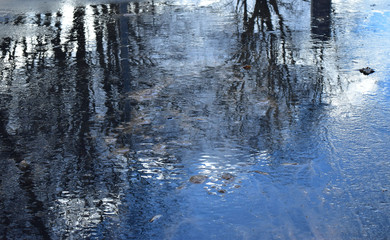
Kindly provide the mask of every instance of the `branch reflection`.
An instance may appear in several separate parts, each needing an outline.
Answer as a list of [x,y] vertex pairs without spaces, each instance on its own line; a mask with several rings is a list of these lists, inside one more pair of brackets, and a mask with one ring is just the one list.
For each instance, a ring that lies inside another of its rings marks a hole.
[[[6,160],[0,169],[8,174],[1,176],[1,183],[13,187],[14,190],[2,190],[0,210],[5,219],[1,223],[0,238],[20,238],[22,234],[47,238],[155,238],[157,231],[167,226],[151,226],[145,224],[153,215],[162,214],[172,226],[180,226],[177,219],[182,216],[179,190],[188,187],[189,176],[200,173],[209,175],[208,193],[223,193],[221,175],[225,170],[238,175],[250,172],[252,166],[261,164],[271,171],[284,163],[310,162],[312,156],[297,158],[292,148],[313,148],[306,139],[316,135],[322,108],[326,101],[328,79],[324,70],[324,48],[314,42],[319,41],[325,44],[330,41],[330,1],[312,0],[311,39],[304,43],[308,34],[292,30],[294,26],[285,14],[295,9],[276,0],[257,0],[252,3],[247,0],[238,0],[237,4],[243,21],[236,33],[232,15],[218,16],[207,7],[196,9],[145,2],[75,6],[65,4],[61,10],[47,13],[29,13],[0,20],[2,25],[16,31],[0,40],[0,132],[1,138],[0,155]],[[242,69],[243,65],[251,65],[251,70]],[[236,186],[229,186],[228,194]],[[18,206],[26,206],[27,212]],[[171,232],[180,231],[172,227]]]

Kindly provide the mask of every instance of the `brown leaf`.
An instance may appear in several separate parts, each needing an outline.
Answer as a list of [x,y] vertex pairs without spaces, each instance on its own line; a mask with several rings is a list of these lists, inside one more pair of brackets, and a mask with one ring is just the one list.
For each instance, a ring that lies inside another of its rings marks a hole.
[[230,181],[233,181],[235,177],[233,174],[229,173],[223,173],[221,177],[222,177],[222,179]]
[[269,175],[269,173],[256,170],[253,170],[255,171],[251,171],[253,172],[264,175]]
[[218,191],[218,192],[223,194],[227,192],[225,191],[227,190],[221,189],[219,190]]
[[203,175],[194,175],[193,177],[192,175],[189,181],[192,183],[196,184],[200,184],[204,182],[208,177]]

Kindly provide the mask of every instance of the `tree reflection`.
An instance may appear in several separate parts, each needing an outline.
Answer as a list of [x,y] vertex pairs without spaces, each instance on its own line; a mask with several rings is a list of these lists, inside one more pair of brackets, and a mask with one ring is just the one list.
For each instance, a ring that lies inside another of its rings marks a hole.
[[[297,37],[285,20],[278,0],[256,0],[251,10],[248,0],[239,0],[237,4],[243,8],[243,30],[238,31],[239,40],[232,45],[231,35],[223,35],[225,21],[218,31],[203,23],[191,28],[194,19],[186,18],[179,7],[143,2],[78,6],[66,6],[62,11],[16,16],[5,21],[5,25],[32,28],[32,33],[11,36],[1,39],[0,126],[1,143],[0,156],[6,160],[1,170],[17,175],[17,179],[7,179],[9,175],[1,177],[2,186],[15,186],[16,191],[1,188],[1,215],[6,217],[1,221],[0,238],[19,238],[23,236],[49,238],[119,237],[120,227],[128,230],[125,237],[132,238],[140,237],[153,238],[157,233],[144,223],[155,214],[163,214],[168,221],[177,223],[182,213],[175,208],[181,204],[173,193],[187,183],[189,172],[203,170],[216,177],[224,170],[243,171],[238,166],[223,159],[210,169],[204,168],[200,170],[190,165],[193,158],[201,157],[203,148],[229,152],[237,144],[242,151],[250,150],[248,155],[261,153],[272,154],[281,149],[286,139],[296,131],[290,126],[298,126],[302,111],[310,117],[309,106],[321,105],[325,80],[320,78],[322,57],[320,48],[314,65],[297,65]],[[312,20],[312,33],[329,37],[330,21],[324,26]],[[213,48],[225,49],[223,54],[212,48],[201,51],[211,41]],[[312,10],[313,18],[320,19],[325,13]],[[246,64],[253,66],[251,72],[241,68]],[[230,56],[219,65],[220,56]],[[313,0],[313,5],[325,1]],[[216,67],[207,61],[218,62]],[[307,134],[314,134],[312,128]],[[22,227],[22,219],[27,222]],[[305,124],[313,119],[307,118]]]
[[312,33],[315,37],[325,41],[330,39],[331,31],[331,0],[312,0],[311,3],[311,29]]
[[[324,92],[332,82],[325,80],[326,74],[323,67],[324,61],[324,43],[306,42],[314,48],[314,55],[306,53],[306,66],[302,64],[302,60],[295,57],[301,55],[301,39],[297,36],[300,32],[292,31],[300,22],[292,22],[286,23],[279,7],[283,6],[283,13],[295,12],[294,6],[282,1],[273,0],[269,1],[257,0],[252,2],[244,1],[238,1],[243,18],[245,28],[239,32],[241,45],[232,59],[243,66],[248,64],[252,67],[250,71],[246,71],[241,68],[236,68],[235,74],[239,80],[231,84],[227,93],[231,96],[235,96],[238,105],[249,111],[257,105],[259,101],[263,103],[264,114],[259,116],[258,121],[260,125],[255,136],[263,136],[264,141],[255,143],[255,145],[263,145],[272,152],[279,146],[283,145],[282,140],[287,137],[281,135],[283,131],[298,123],[296,119],[303,120],[299,117],[303,109],[321,109],[321,105],[325,103]],[[311,4],[311,32],[314,39],[329,40],[330,32],[330,1],[313,0]],[[247,91],[252,88],[247,86],[252,81],[256,81],[256,87],[259,91],[257,99],[246,99]],[[254,126],[252,122],[248,122],[238,119],[242,124],[241,128],[245,129]]]
[[[110,26],[103,26],[103,31],[97,31],[97,48],[91,50],[91,39],[87,32],[90,26],[86,25],[87,18],[92,18],[85,7],[74,8],[71,16],[61,12],[15,17],[14,25],[29,25],[38,28],[45,28],[45,31],[38,32],[36,36],[8,37],[1,40],[2,59],[1,86],[1,105],[2,159],[8,159],[5,168],[17,176],[20,171],[17,192],[2,195],[2,214],[8,221],[2,222],[1,238],[16,238],[30,236],[43,237],[44,239],[76,236],[79,220],[90,226],[100,220],[109,204],[118,208],[118,190],[109,186],[105,187],[111,197],[95,193],[104,191],[104,187],[98,185],[97,178],[106,178],[107,182],[118,183],[118,174],[105,171],[103,165],[109,165],[112,160],[101,156],[101,151],[109,153],[109,148],[103,148],[100,142],[96,139],[97,135],[105,136],[107,126],[115,125],[116,119],[112,116],[119,112],[117,91],[122,88],[115,69],[119,69],[118,60],[118,50],[116,34]],[[13,211],[8,213],[6,209],[16,209],[17,205],[26,206],[27,212]],[[101,68],[94,65],[94,51],[100,55]],[[103,104],[96,94],[102,92],[96,86],[104,85]],[[69,17],[73,17],[72,28],[62,28]],[[51,225],[65,230],[60,232],[47,232]],[[20,216],[25,222],[25,226],[18,223]],[[105,119],[102,113],[107,115],[107,122],[93,119]],[[107,5],[101,5],[101,10],[110,9]],[[83,210],[89,213],[84,217],[80,216]],[[101,71],[105,73],[102,78],[96,74]],[[95,16],[96,21],[101,17],[101,13]],[[103,52],[103,47],[107,49],[108,53]],[[9,182],[5,178],[1,182]],[[111,61],[114,56],[117,61]],[[107,58],[108,66],[104,63]],[[19,217],[13,213],[19,213]]]
[[[125,193],[134,195],[133,202],[139,203],[127,213],[135,226],[149,217],[148,211],[138,213],[138,208],[145,206],[148,199],[148,181],[143,178],[137,168],[140,163],[129,157],[134,154],[133,139],[154,133],[149,131],[134,137],[131,132],[120,133],[130,125],[137,126],[139,117],[133,114],[134,103],[123,97],[127,92],[148,88],[156,84],[153,79],[148,78],[153,61],[149,55],[150,48],[143,34],[144,23],[138,18],[130,18],[128,15],[155,8],[149,4],[132,3],[128,4],[108,4],[78,7],[67,6],[62,12],[17,16],[5,23],[35,28],[32,35],[6,37],[1,40],[1,128],[2,143],[1,156],[8,160],[2,169],[19,176],[15,183],[3,177],[1,182],[18,185],[18,191],[4,190],[8,194],[2,194],[1,214],[5,217],[0,229],[1,238],[37,237],[50,238],[85,238],[98,234],[107,235],[117,223],[109,217],[117,216]],[[153,154],[152,158],[164,165],[166,160]],[[153,208],[162,203],[150,203],[148,207]],[[17,205],[25,206],[28,211],[20,210]],[[97,224],[107,227],[97,231]],[[27,226],[18,225],[22,218]],[[5,209],[18,209],[10,213]],[[133,220],[133,214],[139,216]],[[136,77],[142,80],[135,82]]]

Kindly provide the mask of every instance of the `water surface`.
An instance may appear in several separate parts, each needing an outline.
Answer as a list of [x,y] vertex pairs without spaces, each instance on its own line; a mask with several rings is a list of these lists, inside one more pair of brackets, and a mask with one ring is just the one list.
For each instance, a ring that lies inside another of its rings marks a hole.
[[[390,63],[390,4],[384,0],[366,1],[313,0],[309,1],[168,1],[36,1],[26,3],[19,1],[0,1],[0,183],[0,238],[7,239],[383,239],[389,238],[390,186],[390,124]],[[369,66],[376,72],[366,77],[358,69]],[[189,180],[199,174],[204,182],[197,184]]]

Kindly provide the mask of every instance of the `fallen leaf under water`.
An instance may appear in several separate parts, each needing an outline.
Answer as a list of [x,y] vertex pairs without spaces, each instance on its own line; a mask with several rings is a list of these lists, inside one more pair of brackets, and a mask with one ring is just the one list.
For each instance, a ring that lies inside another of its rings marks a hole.
[[130,149],[125,147],[123,148],[119,148],[115,150],[115,153],[118,154],[125,154],[129,152],[130,150]]
[[250,171],[252,172],[264,175],[269,175],[269,173],[261,171],[255,170],[254,171]]
[[204,182],[208,177],[204,175],[194,175],[193,177],[192,175],[189,181],[192,183],[196,184],[200,184]]
[[289,166],[294,165],[298,165],[298,163],[283,163],[280,165]]
[[223,173],[221,177],[222,177],[222,179],[230,181],[233,181],[235,177],[233,174],[229,173]]
[[26,160],[22,160],[19,164],[20,168],[24,169],[28,167],[29,165],[27,161]]
[[105,142],[108,144],[115,144],[117,140],[117,139],[113,137],[107,136],[108,137],[104,137]]
[[151,223],[157,220],[163,216],[161,215],[156,215],[148,221]]
[[225,189],[221,189],[219,190],[218,191],[218,192],[223,194],[227,192],[226,191]]

